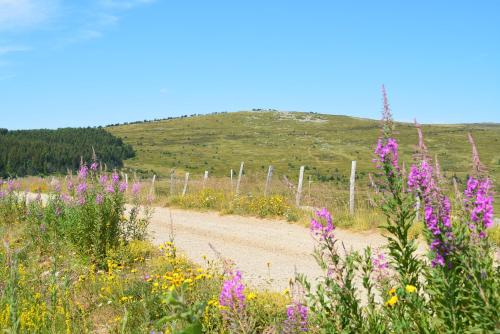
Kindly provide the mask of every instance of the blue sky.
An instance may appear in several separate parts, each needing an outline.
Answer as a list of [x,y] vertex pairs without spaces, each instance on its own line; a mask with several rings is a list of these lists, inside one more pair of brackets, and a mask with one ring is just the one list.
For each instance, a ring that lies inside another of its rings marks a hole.
[[187,114],[262,108],[307,111],[378,118],[381,107],[380,86],[385,82],[396,119],[410,122],[415,116],[421,123],[500,122],[500,1],[290,1],[252,1],[82,0],[74,1],[52,0],[0,0],[0,126],[12,129],[73,126],[90,126]]

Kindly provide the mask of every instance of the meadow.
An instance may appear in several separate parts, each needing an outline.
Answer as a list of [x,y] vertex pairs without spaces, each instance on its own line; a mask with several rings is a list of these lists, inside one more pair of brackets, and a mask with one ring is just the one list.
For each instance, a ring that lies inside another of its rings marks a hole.
[[[470,175],[465,185],[459,185],[452,198],[444,188],[445,178],[426,147],[421,127],[416,158],[404,174],[400,161],[398,141],[394,138],[390,113],[385,105],[383,131],[376,144],[374,164],[375,208],[385,219],[380,226],[387,241],[385,250],[373,250],[367,247],[362,253],[344,249],[334,233],[340,221],[336,213],[324,208],[314,211],[309,226],[316,243],[314,258],[324,273],[316,282],[298,273],[288,289],[280,293],[256,290],[245,283],[245,278],[232,261],[221,256],[202,267],[194,265],[177,250],[173,232],[169,241],[157,248],[149,243],[147,233],[155,193],[132,179],[129,183],[116,172],[101,172],[97,161],[82,165],[76,175],[68,176],[64,182],[54,180],[47,187],[48,198],[26,198],[17,180],[2,181],[0,189],[0,225],[3,242],[0,252],[0,328],[9,333],[283,333],[480,333],[499,331],[498,310],[500,306],[500,271],[494,255],[498,251],[489,238],[493,222],[493,184],[480,160],[473,138],[469,136]],[[422,204],[422,237],[429,251],[423,256],[417,253],[417,239],[410,232],[416,221],[416,197]],[[203,201],[208,196],[195,197],[209,188],[194,192],[188,203]],[[129,210],[124,209],[127,201],[132,205]],[[274,210],[280,205],[272,205],[267,209]],[[272,194],[268,200],[277,201]]]

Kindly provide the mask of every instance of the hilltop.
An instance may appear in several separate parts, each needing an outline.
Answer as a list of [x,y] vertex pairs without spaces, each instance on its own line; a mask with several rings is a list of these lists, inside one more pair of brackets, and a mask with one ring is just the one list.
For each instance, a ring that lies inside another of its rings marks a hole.
[[[220,113],[111,126],[105,128],[135,149],[136,156],[125,161],[125,166],[146,173],[155,173],[161,176],[168,176],[172,168],[200,175],[207,169],[211,175],[228,176],[230,169],[238,170],[240,161],[244,161],[247,173],[265,173],[269,164],[273,165],[277,174],[295,178],[301,165],[306,165],[306,173],[316,180],[347,183],[351,160],[358,160],[359,179],[367,181],[367,173],[373,170],[373,151],[379,132],[380,121],[346,116],[297,112],[261,111],[241,111],[228,113]],[[471,149],[467,141],[467,132],[471,132],[475,138],[481,158],[496,181],[500,180],[500,152],[496,149],[500,143],[500,124],[475,124],[424,125],[423,130],[427,146],[432,154],[436,154],[447,178],[455,175],[464,180],[470,168]],[[408,166],[411,161],[417,139],[417,133],[413,124],[396,122],[396,136],[400,143],[401,158]]]

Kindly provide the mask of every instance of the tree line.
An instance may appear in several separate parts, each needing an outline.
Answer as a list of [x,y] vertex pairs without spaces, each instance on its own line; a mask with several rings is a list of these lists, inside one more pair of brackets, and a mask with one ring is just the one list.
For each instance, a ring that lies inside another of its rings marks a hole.
[[87,128],[64,128],[53,130],[44,129],[36,130],[20,130],[10,131],[6,129],[0,129],[0,177],[20,177],[28,175],[46,175],[56,173],[66,173],[68,169],[75,170],[79,167],[81,160],[88,162],[92,160],[94,149],[98,161],[106,165],[108,169],[123,167],[123,160],[132,157],[136,154],[130,145],[124,144],[122,140],[100,127],[96,128]]

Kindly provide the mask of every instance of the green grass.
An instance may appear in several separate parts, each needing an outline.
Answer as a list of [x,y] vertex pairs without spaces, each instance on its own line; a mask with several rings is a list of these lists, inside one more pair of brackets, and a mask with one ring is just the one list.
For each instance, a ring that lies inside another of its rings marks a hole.
[[[244,161],[247,174],[262,175],[262,183],[269,164],[274,165],[276,178],[285,175],[296,181],[300,165],[306,165],[306,179],[310,174],[314,181],[329,180],[332,186],[345,189],[349,178],[351,160],[358,160],[359,187],[368,185],[368,173],[373,171],[372,154],[379,132],[379,121],[342,116],[306,113],[264,112],[260,111],[224,113],[110,127],[106,129],[123,139],[127,144],[131,144],[137,153],[136,157],[125,161],[125,167],[150,175],[154,173],[166,180],[173,167],[178,172],[189,171],[192,178],[200,178],[205,170],[209,170],[211,176],[229,176],[230,169],[238,170],[240,162]],[[471,132],[475,138],[482,161],[487,167],[496,185],[500,179],[500,124],[459,124],[455,125],[423,125],[424,135],[430,152],[438,157],[446,177],[457,175],[464,181],[470,168],[471,150],[467,140],[467,132]],[[396,123],[396,136],[400,143],[401,159],[408,167],[411,163],[413,151],[417,142],[417,132],[412,124]],[[500,197],[496,196],[496,208],[500,208]]]

